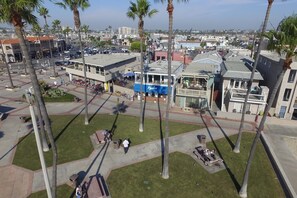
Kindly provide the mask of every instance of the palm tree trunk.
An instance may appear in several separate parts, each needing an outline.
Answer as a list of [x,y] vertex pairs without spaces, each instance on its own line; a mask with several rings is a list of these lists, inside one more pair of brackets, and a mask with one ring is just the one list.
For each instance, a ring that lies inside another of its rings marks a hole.
[[263,36],[266,30],[267,25],[270,13],[271,8],[273,1],[270,2],[272,3],[268,3],[268,5],[264,22],[261,33],[260,37],[260,41],[258,46],[257,51],[255,62],[254,62],[250,79],[248,83],[248,87],[244,102],[242,112],[241,122],[240,125],[237,139],[233,150],[235,153],[239,153],[240,151],[240,146],[242,134],[243,127],[245,119],[246,108],[248,100],[251,90],[251,88],[254,77],[255,72],[258,62],[261,49],[261,45],[263,41]]
[[255,137],[252,144],[245,172],[243,181],[239,194],[240,197],[245,198],[247,197],[247,191],[248,181],[251,164],[255,154],[256,147],[262,131],[263,131],[265,122],[268,114],[273,102],[278,90],[280,85],[282,81],[287,68],[284,67],[278,78],[276,83],[269,98],[268,103],[265,109],[264,114],[262,118]]
[[167,98],[165,127],[164,146],[164,161],[163,165],[162,178],[167,179],[169,178],[169,113],[171,102],[171,62],[172,42],[172,36],[173,16],[173,5],[172,0],[168,0],[168,5],[167,9],[169,16],[169,30],[168,49],[168,56],[167,54],[168,60],[168,82],[167,86],[168,86],[167,94]]
[[84,91],[85,108],[85,125],[88,125],[89,124],[88,113],[88,107],[87,90],[87,79],[86,70],[84,54],[83,45],[81,39],[81,35],[80,26],[78,29],[78,35],[79,39],[80,47],[82,58],[83,65],[84,79],[85,82]]
[[31,58],[28,53],[28,49],[25,43],[25,40],[22,32],[22,28],[19,26],[15,26],[15,30],[16,34],[20,40],[20,46],[23,54],[26,60],[26,64],[28,68],[30,75],[32,84],[34,91],[34,93],[38,103],[40,104],[41,113],[45,123],[46,129],[51,146],[53,154],[53,162],[52,183],[52,194],[53,198],[57,197],[56,196],[56,189],[57,181],[56,177],[57,173],[57,151],[53,136],[49,119],[43,98],[42,99],[40,88],[36,74],[32,64]]
[[45,152],[49,151],[49,147],[47,142],[45,133],[44,124],[42,117],[39,103],[36,100],[36,110],[39,124],[40,130],[41,140],[43,151]]
[[142,91],[143,85],[143,72],[144,68],[143,57],[143,38],[141,34],[140,39],[141,39],[140,44],[140,48],[141,54],[140,58],[141,64],[140,63],[141,67],[141,71],[140,80],[141,80],[140,85],[140,119],[139,128],[139,132],[143,132],[144,130],[144,124],[143,107],[143,89]]
[[48,26],[46,17],[44,17],[45,21],[46,29],[46,33],[48,37],[49,41],[48,39],[48,43],[50,52],[50,65],[53,65],[53,76],[56,77],[55,66],[55,64],[52,64],[52,58],[53,56],[52,51],[51,42],[49,38],[50,38],[48,28],[50,26]]
[[10,88],[14,88],[13,82],[12,79],[10,72],[9,66],[6,60],[6,58],[4,52],[3,44],[2,42],[1,46],[3,54],[2,53],[2,58],[6,66],[8,75],[9,77],[10,84]]

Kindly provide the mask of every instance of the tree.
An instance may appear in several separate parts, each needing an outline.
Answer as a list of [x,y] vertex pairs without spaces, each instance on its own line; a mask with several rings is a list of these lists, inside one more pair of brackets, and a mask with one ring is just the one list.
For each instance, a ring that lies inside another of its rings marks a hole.
[[247,190],[248,180],[251,164],[254,157],[255,152],[257,143],[263,130],[266,119],[272,105],[275,97],[279,89],[280,84],[283,80],[284,75],[290,67],[291,63],[293,62],[293,58],[297,55],[296,49],[297,45],[297,15],[293,15],[288,17],[281,21],[277,29],[278,30],[273,30],[263,35],[268,38],[268,49],[272,50],[278,53],[281,58],[284,58],[282,70],[278,76],[278,78],[275,84],[269,97],[268,103],[265,109],[264,114],[258,127],[256,136],[253,141],[245,171],[243,183],[239,193],[240,197],[247,197]]
[[45,126],[49,140],[51,144],[51,148],[53,153],[53,161],[52,182],[52,186],[51,191],[54,198],[56,197],[56,186],[57,180],[56,182],[57,166],[57,151],[55,142],[53,136],[51,126],[43,98],[41,94],[40,88],[36,74],[32,64],[31,56],[29,56],[28,48],[25,42],[23,32],[24,22],[31,24],[37,24],[37,19],[32,13],[39,5],[39,0],[25,0],[27,1],[19,0],[0,0],[0,21],[13,25],[16,34],[20,41],[20,45],[24,58],[25,56],[26,62],[27,68],[28,68],[32,84],[34,91],[35,98],[40,108],[43,120],[44,120]]
[[69,8],[73,13],[75,27],[78,32],[79,41],[80,45],[81,55],[83,64],[84,78],[85,84],[84,89],[85,109],[85,125],[88,125],[89,123],[88,114],[88,110],[87,91],[87,82],[86,71],[85,62],[83,45],[81,39],[81,24],[79,10],[77,9],[81,8],[83,10],[89,7],[90,5],[88,1],[89,0],[62,0],[62,2],[57,2],[56,4],[64,8],[65,9]]
[[[141,52],[141,42],[139,41],[135,41],[131,43],[130,50],[136,52]],[[142,51],[146,51],[146,45],[142,44]]]
[[57,34],[57,33],[60,34],[61,32],[61,21],[57,19],[56,19],[52,21],[52,33]]
[[138,29],[140,40],[140,49],[141,57],[140,62],[141,60],[141,64],[140,87],[140,115],[139,132],[143,132],[144,117],[143,112],[143,104],[142,100],[143,94],[142,90],[143,82],[143,63],[143,51],[144,23],[144,19],[146,16],[151,17],[157,13],[158,11],[155,9],[150,10],[150,3],[146,0],[136,0],[136,3],[130,1],[130,6],[127,13],[128,18],[135,20],[136,17],[138,17]]
[[[168,52],[168,56],[167,54],[168,62],[168,85],[167,83],[168,89],[167,101],[166,110],[165,126],[164,147],[164,153],[162,177],[165,179],[169,178],[169,151],[169,112],[171,104],[171,66],[172,48],[173,22],[173,11],[174,9],[173,4],[173,0],[154,0],[156,1],[167,2],[167,10],[169,17],[169,25]],[[179,3],[179,1],[184,2],[188,2],[188,0],[177,0]]]
[[252,81],[253,83],[254,76],[258,62],[261,49],[261,45],[263,41],[263,37],[266,30],[266,28],[269,18],[271,8],[274,0],[268,0],[268,5],[264,22],[261,33],[260,38],[259,44],[257,50],[255,62],[253,66],[250,79],[248,82],[247,87],[248,87],[244,102],[243,106],[242,113],[241,121],[238,133],[238,136],[233,150],[235,153],[239,153],[240,151],[240,146],[242,134],[243,127],[245,119],[246,108],[248,101],[249,96],[251,91]]
[[54,66],[53,67],[53,76],[56,76],[55,68],[55,64],[52,63],[52,59],[53,55],[52,52],[52,48],[50,39],[49,35],[48,28],[49,27],[47,21],[47,17],[51,17],[48,15],[48,11],[49,12],[47,8],[43,7],[40,7],[38,11],[39,15],[43,17],[45,22],[45,27],[44,25],[45,32],[48,37],[48,41],[50,54],[50,65]]
[[65,26],[67,27],[63,30],[63,33],[65,37],[66,42],[68,45],[69,41],[68,43],[69,37],[69,33],[72,31],[70,27],[69,26]]
[[[41,32],[42,30],[40,26],[38,25],[40,24],[33,24],[32,27],[31,31],[33,32],[35,36],[37,36],[39,40],[40,35],[41,37]],[[38,56],[36,57],[40,58],[43,58],[42,50],[41,45],[40,43],[39,46]]]

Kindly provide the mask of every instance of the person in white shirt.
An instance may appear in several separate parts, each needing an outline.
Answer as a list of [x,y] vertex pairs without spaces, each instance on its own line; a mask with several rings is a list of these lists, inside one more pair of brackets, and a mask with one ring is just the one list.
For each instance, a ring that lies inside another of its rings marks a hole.
[[125,139],[122,143],[123,145],[125,154],[128,152],[129,146],[130,143],[128,139]]

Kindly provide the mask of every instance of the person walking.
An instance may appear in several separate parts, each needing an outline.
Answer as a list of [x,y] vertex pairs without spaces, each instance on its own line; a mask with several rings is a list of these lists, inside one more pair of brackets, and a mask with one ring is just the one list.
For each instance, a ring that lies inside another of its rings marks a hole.
[[78,185],[76,189],[75,196],[76,194],[76,198],[81,198],[82,196],[82,190],[80,185]]
[[128,152],[129,146],[130,143],[128,139],[126,138],[122,143],[123,145],[125,154]]

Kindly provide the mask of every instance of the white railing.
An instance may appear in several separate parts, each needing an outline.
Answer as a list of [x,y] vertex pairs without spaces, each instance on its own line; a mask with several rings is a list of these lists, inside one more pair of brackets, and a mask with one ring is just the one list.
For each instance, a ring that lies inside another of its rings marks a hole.
[[207,91],[202,90],[188,89],[177,88],[176,93],[176,95],[188,96],[203,97],[207,97]]

